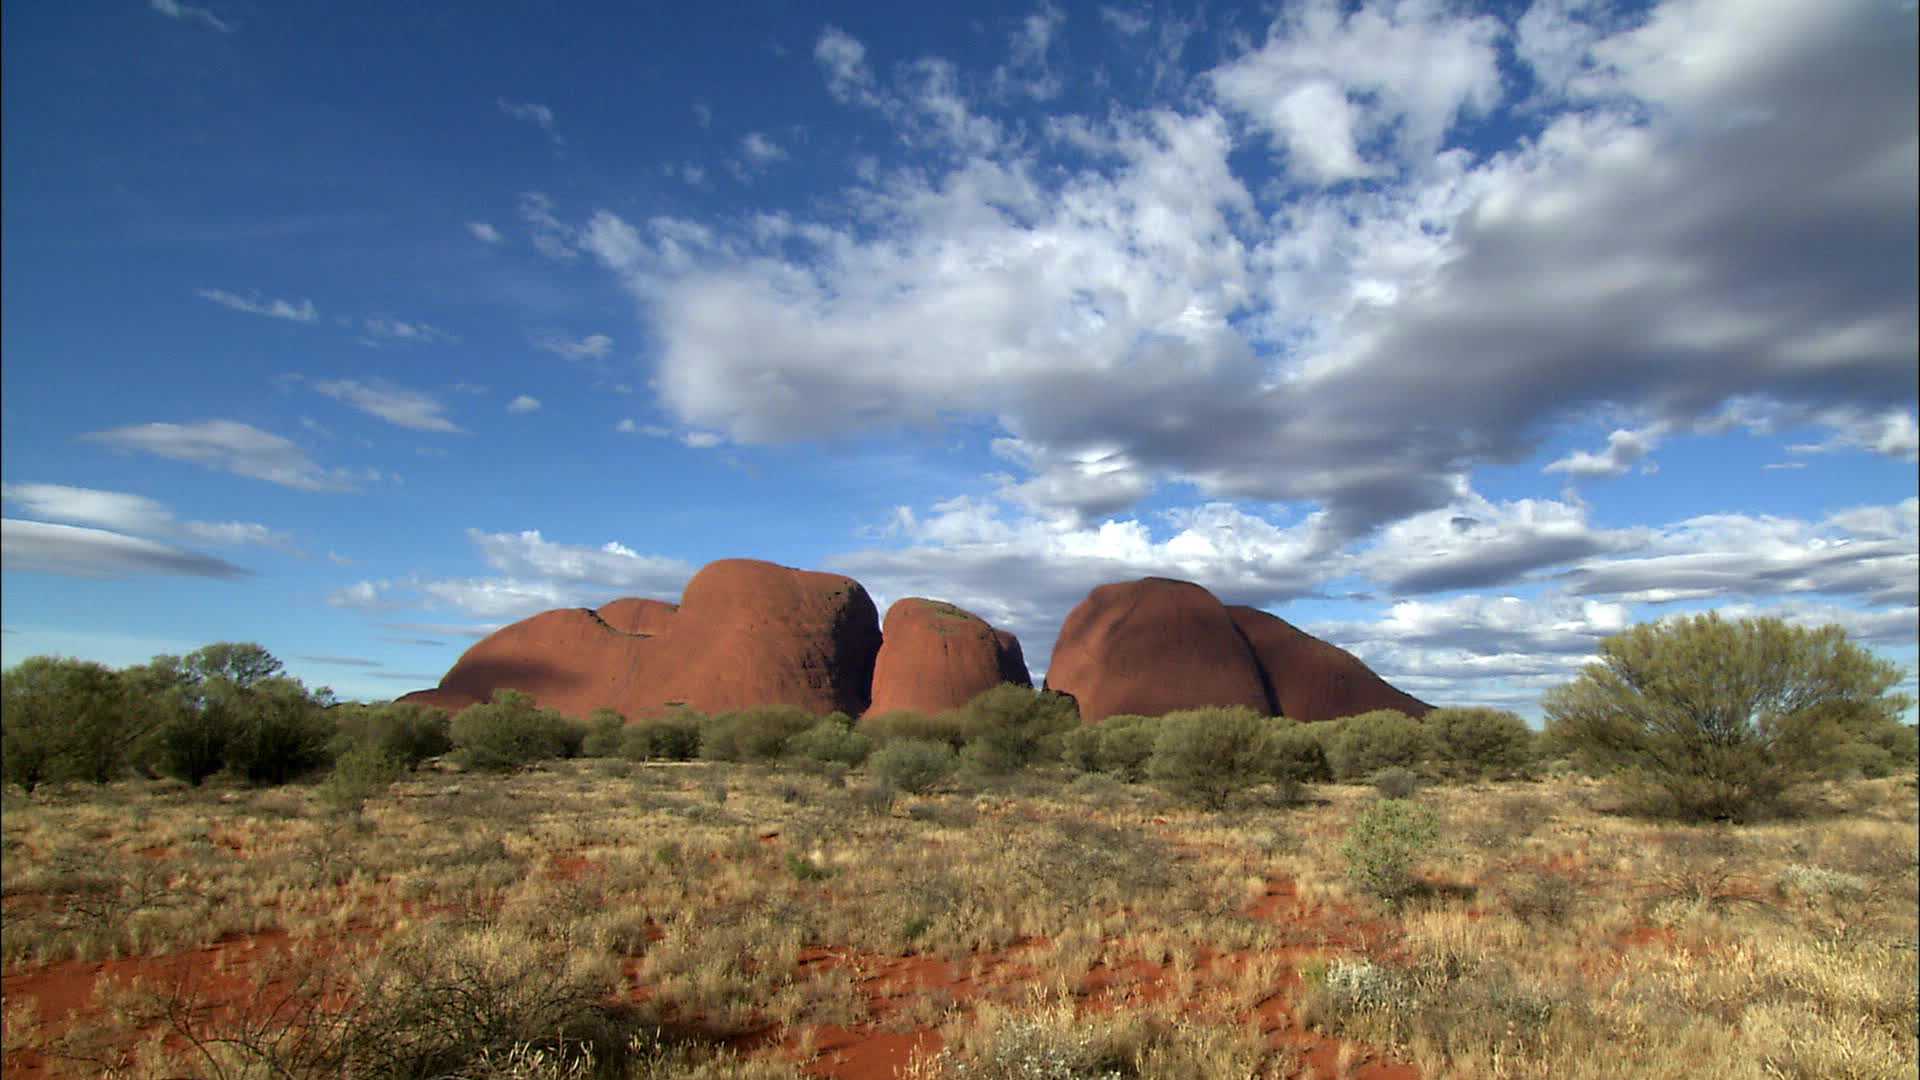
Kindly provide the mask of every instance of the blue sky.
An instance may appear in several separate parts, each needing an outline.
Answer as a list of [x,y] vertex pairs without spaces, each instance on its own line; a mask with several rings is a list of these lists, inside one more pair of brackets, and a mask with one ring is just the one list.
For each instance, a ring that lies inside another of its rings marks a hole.
[[918,594],[953,600],[1020,634],[1037,675],[1064,615],[1093,584],[1159,574],[1195,580],[1329,637],[1429,701],[1537,710],[1539,692],[1574,675],[1602,637],[1634,622],[1706,609],[1835,622],[1912,670],[1920,573],[1916,456],[1916,16],[1911,2],[1766,0],[1295,3],[1199,9],[1130,5],[528,5],[502,15],[443,5],[11,4],[4,9],[4,662],[50,652],[124,664],[218,640],[259,640],[309,682],[370,699],[429,685],[482,633],[540,610],[640,594],[670,599],[704,562],[743,555],[855,575],[881,602]]

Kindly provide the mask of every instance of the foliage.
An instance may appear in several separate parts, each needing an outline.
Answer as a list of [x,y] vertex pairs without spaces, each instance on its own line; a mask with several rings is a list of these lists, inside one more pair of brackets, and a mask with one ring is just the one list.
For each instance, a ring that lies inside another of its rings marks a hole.
[[1519,716],[1511,712],[1486,708],[1441,708],[1431,711],[1422,721],[1433,745],[1437,762],[1446,774],[1457,779],[1489,777],[1506,779],[1524,775],[1534,759],[1533,733]]
[[469,706],[452,719],[450,734],[457,758],[467,767],[487,771],[506,771],[540,760],[574,756],[584,741],[584,731],[555,711],[539,708],[531,697],[515,690],[497,690],[490,703]]
[[229,731],[225,754],[227,766],[253,784],[281,784],[327,764],[329,741],[335,732],[332,723],[299,680],[275,675],[245,684],[222,682],[214,693],[224,698],[236,721]]
[[1419,776],[1410,770],[1397,766],[1392,766],[1377,773],[1373,778],[1374,787],[1379,794],[1386,798],[1403,799],[1412,796],[1418,788],[1420,780]]
[[683,712],[666,718],[638,720],[627,726],[621,734],[620,755],[633,760],[659,760],[688,761],[700,756],[701,732],[707,721],[699,714]]
[[62,658],[33,657],[0,676],[0,739],[6,780],[30,790],[50,779],[78,779],[100,784],[116,779],[125,767],[130,748],[142,732],[130,724],[124,708],[124,686],[116,673],[97,663]]
[[814,726],[818,718],[803,708],[789,705],[769,705],[722,714],[711,718],[701,730],[700,756],[708,760],[727,761],[770,761],[783,756],[788,740]]
[[1158,735],[1159,718],[1125,714],[1111,716],[1094,724],[1081,725],[1063,736],[1063,756],[1076,768],[1110,774],[1127,782],[1138,782],[1145,779],[1147,763],[1153,752],[1154,741]]
[[1411,867],[1438,839],[1438,825],[1433,809],[1404,799],[1382,799],[1363,808],[1348,831],[1339,851],[1348,863],[1348,879],[1358,888],[1371,895],[1391,901],[1407,896],[1417,887]]
[[1152,754],[1146,763],[1146,775],[1176,794],[1212,809],[1223,808],[1230,794],[1266,781],[1298,783],[1316,774],[1309,749],[1294,733],[1292,721],[1267,717],[1245,707],[1211,707],[1170,713],[1158,720]]
[[1550,691],[1542,703],[1552,731],[1564,743],[1663,797],[1664,809],[1685,818],[1744,819],[1829,765],[1837,748],[1893,728],[1909,701],[1889,692],[1904,673],[1849,641],[1841,627],[1799,628],[1773,617],[1728,621],[1710,614],[1638,626],[1601,642],[1601,662],[1588,665],[1576,681]]
[[582,743],[581,756],[597,758],[621,756],[626,722],[624,715],[612,708],[602,707],[594,710],[588,717],[588,731]]
[[971,716],[963,710],[950,710],[936,714],[928,714],[910,710],[896,710],[885,713],[863,717],[858,726],[861,732],[880,743],[900,739],[916,739],[942,742],[957,752],[974,733]]
[[1395,710],[1375,710],[1336,722],[1327,738],[1326,755],[1335,777],[1344,781],[1366,777],[1378,770],[1393,766],[1414,769],[1434,754],[1434,747],[1427,732],[1419,722]]
[[340,757],[359,747],[371,747],[408,770],[451,750],[450,720],[445,711],[411,702],[393,702],[377,705],[342,705],[328,711],[336,730],[332,743],[333,756]]
[[352,746],[336,758],[331,772],[316,789],[316,794],[322,803],[333,809],[344,812],[358,811],[368,799],[383,793],[406,771],[406,765],[373,743],[359,743]]
[[919,739],[896,739],[883,745],[867,759],[867,768],[877,778],[894,788],[916,794],[924,794],[951,775],[957,766],[957,757],[945,743]]
[[960,727],[967,742],[982,743],[985,749],[975,752],[974,759],[999,771],[1021,767],[1041,757],[1058,755],[1060,737],[1080,723],[1074,699],[1057,693],[1004,682],[977,695],[958,711],[962,716]]
[[790,739],[786,748],[788,753],[814,761],[835,762],[849,766],[857,766],[866,760],[874,746],[870,738],[854,730],[851,718],[836,712]]

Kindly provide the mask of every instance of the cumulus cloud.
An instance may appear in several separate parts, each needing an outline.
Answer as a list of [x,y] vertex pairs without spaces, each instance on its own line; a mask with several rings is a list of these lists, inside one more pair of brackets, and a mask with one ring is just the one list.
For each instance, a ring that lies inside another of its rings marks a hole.
[[118,578],[140,574],[166,574],[232,580],[249,576],[252,572],[217,557],[103,529],[7,518],[0,522],[5,537],[0,543],[0,559],[8,570],[46,573],[85,578]]
[[526,414],[538,411],[541,407],[541,402],[532,396],[521,394],[511,400],[506,407],[506,411],[512,414]]
[[458,343],[459,337],[424,322],[382,318],[369,318],[362,322],[366,335],[376,341],[391,341],[405,343]]
[[1652,463],[1645,460],[1650,452],[1657,447],[1664,433],[1664,427],[1657,426],[1641,430],[1617,429],[1609,435],[1607,445],[1601,452],[1575,451],[1546,465],[1542,471],[1549,473],[1562,473],[1578,478],[1615,477],[1626,474],[1638,463],[1643,469],[1652,468]]
[[444,416],[445,405],[427,393],[402,387],[383,379],[312,380],[311,384],[315,391],[397,426],[412,430],[442,433],[455,433],[464,430]]
[[602,359],[609,355],[614,343],[612,338],[603,334],[591,334],[577,340],[560,335],[547,335],[536,340],[533,347],[570,359]]
[[303,299],[297,303],[282,299],[263,299],[256,294],[245,296],[221,289],[203,288],[196,291],[196,295],[230,309],[260,316],[304,323],[314,322],[318,317],[318,311],[311,300]]
[[754,130],[741,139],[741,150],[749,162],[756,166],[765,166],[784,159],[788,157],[787,151],[763,133]]
[[307,491],[350,491],[356,488],[349,470],[321,468],[290,440],[242,423],[229,420],[212,420],[189,424],[151,423],[91,433],[81,438],[122,449],[147,453]]
[[550,197],[540,192],[526,192],[519,197],[518,208],[520,217],[527,226],[531,243],[542,256],[558,261],[567,261],[578,257],[579,253],[575,248],[575,231],[557,218],[553,211],[553,204]]

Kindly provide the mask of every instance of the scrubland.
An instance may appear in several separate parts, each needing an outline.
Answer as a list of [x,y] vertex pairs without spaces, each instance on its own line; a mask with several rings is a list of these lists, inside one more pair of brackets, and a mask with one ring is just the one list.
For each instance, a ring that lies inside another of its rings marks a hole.
[[4,1050],[7,1076],[912,1077],[1896,1077],[1915,1073],[1918,810],[1913,777],[1822,782],[1803,793],[1797,815],[1749,825],[1683,825],[1627,815],[1614,788],[1580,776],[1422,786],[1398,801],[1432,826],[1408,845],[1404,888],[1380,889],[1355,825],[1389,799],[1370,785],[1266,783],[1238,791],[1216,808],[1110,775],[1043,766],[996,777],[956,775],[911,796],[835,763],[641,762],[603,758],[548,761],[510,773],[414,771],[353,808],[314,784],[266,787],[145,780],[48,786],[4,795]]

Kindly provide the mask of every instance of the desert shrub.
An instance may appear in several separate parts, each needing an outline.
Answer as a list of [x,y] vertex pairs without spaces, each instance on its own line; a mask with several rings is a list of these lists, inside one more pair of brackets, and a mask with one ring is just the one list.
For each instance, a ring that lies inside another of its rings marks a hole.
[[198,786],[225,767],[227,746],[237,726],[237,719],[228,701],[209,701],[198,708],[183,708],[163,722],[151,741],[149,751],[153,767],[162,774]]
[[958,764],[957,755],[945,743],[919,739],[896,739],[886,743],[872,753],[865,764],[870,773],[893,788],[915,794],[923,794],[935,787],[954,772]]
[[490,703],[469,706],[454,717],[449,732],[457,759],[466,767],[487,771],[507,771],[536,761],[569,756],[579,750],[585,731],[556,712],[539,708],[530,696],[516,691],[504,689],[496,691]]
[[1098,725],[1083,725],[1065,733],[1061,740],[1063,760],[1071,767],[1081,772],[1092,773],[1100,771],[1099,754],[1100,731]]
[[988,781],[993,778],[1004,777],[1018,769],[1020,765],[1018,758],[1003,746],[989,739],[978,738],[969,741],[963,745],[957,756],[958,772],[969,781]]
[[900,739],[916,739],[942,742],[957,752],[974,733],[971,726],[972,718],[962,710],[951,710],[936,714],[929,714],[908,710],[896,710],[873,716],[863,717],[859,723],[859,731],[880,743]]
[[1828,776],[1841,779],[1861,778],[1878,779],[1899,773],[1912,774],[1920,769],[1920,743],[1913,725],[1888,722],[1869,726],[1867,730],[1852,733],[1852,737],[1832,748],[1822,772]]
[[0,676],[0,740],[6,779],[30,791],[45,780],[72,778],[103,784],[117,778],[127,765],[129,749],[140,733],[130,725],[124,707],[124,688],[116,672],[96,663],[62,658],[32,657]]
[[619,753],[623,756],[633,760],[657,760],[688,761],[700,756],[701,734],[707,720],[698,714],[684,712],[663,718],[637,720],[627,726],[622,733]]
[[1485,777],[1510,778],[1524,774],[1533,762],[1533,733],[1519,716],[1507,711],[1484,708],[1442,708],[1431,711],[1422,721],[1432,743],[1436,762],[1447,775],[1459,779]]
[[852,720],[843,714],[835,713],[789,739],[786,749],[790,754],[817,762],[835,762],[849,766],[857,766],[865,760],[873,749],[872,739],[852,729]]
[[1138,783],[1147,777],[1147,764],[1153,753],[1154,743],[1159,734],[1159,718],[1123,714],[1110,717],[1094,726],[1098,733],[1097,758],[1099,771],[1111,774],[1124,781]]
[[998,771],[1021,767],[1041,757],[1059,755],[1061,737],[1080,722],[1074,699],[1060,694],[1004,682],[973,697],[960,711],[960,727],[965,741],[983,743],[987,749],[975,755],[984,763],[992,765]]
[[818,719],[815,715],[797,706],[771,705],[722,714],[709,719],[701,731],[700,756],[708,760],[725,761],[765,761],[779,758],[785,751],[788,740],[814,726]]
[[586,757],[603,758],[621,756],[626,724],[626,718],[616,710],[603,707],[594,710],[588,717],[586,734],[581,746],[581,755]]
[[1362,778],[1386,767],[1416,768],[1434,754],[1431,740],[1420,723],[1395,710],[1376,710],[1336,722],[1326,739],[1326,756],[1335,776],[1343,781]]
[[1300,725],[1276,719],[1272,721],[1265,736],[1266,744],[1265,754],[1270,775],[1277,780],[1300,784],[1332,781],[1333,775],[1320,741]]
[[328,745],[336,732],[330,719],[297,680],[277,676],[237,690],[237,721],[227,744],[227,766],[253,784],[282,784],[326,765],[329,758]]
[[1392,902],[1413,893],[1417,883],[1411,872],[1416,861],[1431,848],[1438,838],[1438,824],[1433,809],[1408,800],[1386,799],[1364,806],[1349,829],[1339,851],[1348,864],[1347,877],[1357,888],[1369,894]]
[[1851,643],[1839,625],[1806,630],[1769,617],[1728,621],[1710,614],[1638,626],[1601,642],[1601,662],[1588,665],[1576,681],[1548,692],[1542,703],[1551,728],[1561,740],[1617,772],[1631,785],[1658,794],[1663,811],[1694,819],[1738,820],[1767,808],[1793,787],[1829,766],[1834,749],[1893,727],[1910,701],[1889,691],[1904,675],[1900,668]]
[[1397,766],[1381,770],[1373,776],[1373,784],[1376,790],[1381,796],[1391,799],[1404,799],[1412,796],[1418,789],[1420,780],[1419,776],[1410,770]]
[[1519,920],[1527,924],[1544,923],[1557,926],[1565,924],[1580,899],[1576,884],[1566,876],[1541,870],[1531,870],[1516,875],[1505,883],[1500,891],[1508,907]]
[[427,760],[451,751],[450,720],[445,711],[408,702],[395,702],[374,706],[342,706],[330,712],[337,730],[332,743],[335,758],[361,746],[372,747],[409,771]]
[[1213,809],[1223,808],[1230,794],[1269,781],[1291,784],[1301,783],[1301,773],[1312,774],[1311,751],[1293,733],[1292,721],[1267,717],[1244,707],[1212,707],[1171,713],[1155,721],[1153,751],[1145,766],[1147,775],[1177,795]]
[[335,759],[331,772],[316,788],[316,795],[325,806],[339,812],[354,812],[359,810],[367,800],[383,793],[406,771],[406,763],[390,756],[375,743],[362,743],[353,746]]

